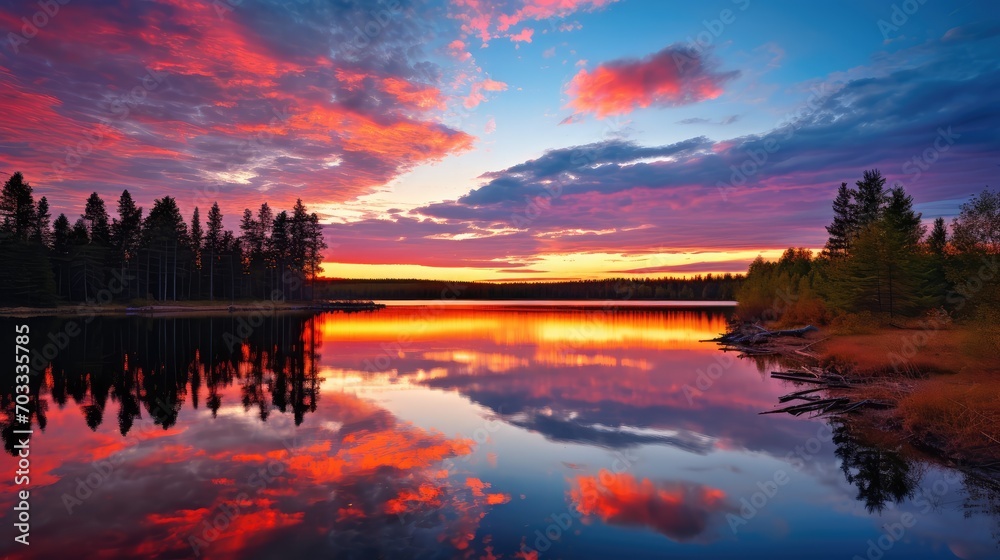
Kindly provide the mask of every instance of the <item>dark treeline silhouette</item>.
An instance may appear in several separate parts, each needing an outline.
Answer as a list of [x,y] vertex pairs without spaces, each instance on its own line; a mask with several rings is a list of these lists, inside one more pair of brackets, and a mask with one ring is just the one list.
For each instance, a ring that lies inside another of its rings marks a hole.
[[[219,390],[237,384],[241,389],[241,404],[245,410],[254,410],[265,422],[273,410],[293,414],[297,426],[317,405],[319,380],[316,368],[316,353],[320,344],[314,317],[308,314],[284,313],[260,318],[259,326],[246,330],[247,318],[233,315],[204,318],[106,318],[86,324],[76,321],[80,329],[50,361],[43,358],[44,347],[33,354],[32,368],[47,375],[30,375],[32,423],[44,431],[50,406],[78,406],[89,427],[95,431],[109,416],[116,419],[121,434],[126,436],[138,419],[145,418],[165,429],[174,425],[185,402],[190,409],[208,408],[215,414],[224,403]],[[15,376],[5,376],[0,382],[0,408],[4,413],[0,426],[8,452],[16,455],[15,422]],[[66,318],[45,318],[17,319],[17,324],[27,323],[33,333],[66,333]],[[0,325],[13,332],[13,319],[0,319]],[[206,402],[198,402],[199,393]]]
[[1000,193],[986,189],[963,204],[948,229],[944,218],[937,218],[929,232],[913,206],[914,200],[901,185],[886,189],[886,180],[878,170],[870,170],[851,188],[844,182],[839,188],[833,204],[833,221],[827,228],[829,239],[823,252],[817,256],[804,249],[788,249],[777,262],[767,262],[759,258],[751,265],[745,282],[738,294],[740,317],[747,319],[775,319],[790,323],[822,322],[834,319],[890,321],[921,316],[935,310],[993,325],[1000,319],[1000,287],[996,261],[1000,253]]
[[291,211],[274,212],[265,201],[255,213],[245,209],[238,234],[223,228],[223,217],[217,203],[210,208],[203,224],[199,207],[193,210],[190,224],[185,221],[175,199],[169,196],[155,200],[148,212],[137,206],[127,189],[122,192],[117,202],[117,217],[110,216],[104,200],[94,191],[87,200],[82,213],[74,220],[61,213],[53,221],[47,197],[34,201],[31,186],[18,171],[7,180],[0,195],[0,259],[4,264],[0,273],[0,305],[50,306],[62,302],[156,301],[262,299],[311,299],[311,283],[319,270],[325,245],[317,213],[309,213],[300,199]]
[[326,299],[372,299],[395,300],[399,299],[430,300],[437,299],[504,300],[693,300],[732,301],[743,279],[741,275],[726,274],[720,275],[696,275],[690,278],[630,279],[610,279],[550,282],[514,282],[504,283],[482,282],[453,282],[422,280],[387,280],[383,279],[363,280],[317,280],[315,286],[316,296]]

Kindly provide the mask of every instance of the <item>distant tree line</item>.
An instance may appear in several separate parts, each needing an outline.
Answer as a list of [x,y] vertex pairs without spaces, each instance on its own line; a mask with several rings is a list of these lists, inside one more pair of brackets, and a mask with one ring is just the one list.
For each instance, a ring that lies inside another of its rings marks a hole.
[[414,299],[543,300],[690,300],[733,301],[743,276],[726,273],[722,275],[696,275],[689,278],[629,279],[618,278],[595,280],[544,282],[511,282],[507,283],[477,282],[462,283],[422,280],[319,280],[316,285],[316,293],[326,299],[381,299],[385,300]]
[[878,170],[869,170],[851,187],[842,183],[833,202],[833,221],[827,228],[829,238],[824,249],[818,256],[805,249],[788,249],[776,263],[758,259],[751,264],[746,281],[737,295],[740,316],[747,319],[773,319],[788,323],[821,322],[847,316],[865,316],[877,320],[897,321],[925,315],[932,310],[942,310],[953,316],[996,322],[1000,301],[997,269],[1000,252],[1000,193],[987,188],[963,204],[948,228],[944,218],[937,218],[928,233],[921,214],[913,209],[913,199],[902,186],[885,187],[886,180]]
[[51,306],[63,302],[144,300],[148,301],[270,299],[278,292],[284,300],[312,298],[311,281],[315,280],[326,246],[317,214],[308,212],[300,198],[292,210],[275,213],[265,201],[255,213],[245,209],[238,234],[223,228],[223,216],[217,202],[210,207],[203,225],[199,208],[194,208],[190,223],[186,223],[173,196],[156,199],[147,214],[136,204],[128,190],[123,191],[117,201],[117,217],[110,217],[105,202],[96,191],[89,196],[82,213],[75,221],[61,213],[53,221],[47,197],[35,201],[31,186],[18,171],[5,182],[0,198],[0,288],[0,305]]

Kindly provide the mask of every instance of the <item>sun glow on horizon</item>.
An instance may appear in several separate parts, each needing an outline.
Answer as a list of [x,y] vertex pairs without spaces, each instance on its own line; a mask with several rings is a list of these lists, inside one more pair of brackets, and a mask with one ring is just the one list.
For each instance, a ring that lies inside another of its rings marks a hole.
[[605,253],[545,254],[516,266],[476,267],[446,266],[439,267],[413,264],[381,264],[324,262],[320,277],[325,278],[356,280],[389,279],[419,279],[424,280],[509,282],[532,281],[588,280],[592,279],[670,277],[690,278],[695,275],[744,274],[750,264],[758,255],[769,261],[778,259],[785,249],[758,250],[666,252],[634,255]]

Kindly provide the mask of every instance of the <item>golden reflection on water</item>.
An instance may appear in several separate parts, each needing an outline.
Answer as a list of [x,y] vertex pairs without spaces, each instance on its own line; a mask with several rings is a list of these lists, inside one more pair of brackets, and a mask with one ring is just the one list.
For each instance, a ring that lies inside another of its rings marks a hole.
[[[431,307],[424,308],[389,308],[378,313],[345,315],[331,314],[318,318],[320,332],[324,342],[384,342],[406,344],[418,341],[440,340],[461,341],[490,341],[499,345],[535,345],[538,349],[537,357],[543,361],[558,363],[560,353],[570,350],[616,348],[710,350],[698,340],[713,338],[726,329],[726,317],[724,313],[687,310],[606,310],[601,308],[588,310],[553,309],[444,309]],[[497,355],[488,357],[500,371],[507,366],[499,362],[514,358]],[[471,362],[483,357],[461,356],[457,351],[451,358],[459,362]],[[603,365],[615,365],[610,357],[591,356],[593,360],[604,360]]]

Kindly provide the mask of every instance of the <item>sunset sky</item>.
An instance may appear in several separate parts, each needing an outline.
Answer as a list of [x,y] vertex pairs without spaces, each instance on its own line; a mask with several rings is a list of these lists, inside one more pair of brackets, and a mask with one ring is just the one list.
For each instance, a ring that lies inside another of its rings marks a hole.
[[742,271],[756,255],[774,256],[790,245],[821,248],[836,187],[874,166],[909,190],[926,220],[954,216],[962,200],[996,182],[1000,164],[1000,16],[989,0],[804,3],[792,1],[726,0],[686,4],[648,0],[193,0],[53,1],[54,15],[34,1],[18,0],[0,4],[0,173],[20,171],[53,208],[75,220],[89,192],[99,191],[111,210],[124,187],[147,209],[162,195],[175,196],[185,216],[218,200],[229,228],[236,229],[242,209],[265,202],[286,210],[299,198],[323,217],[327,242],[325,273],[333,277],[516,280]]

